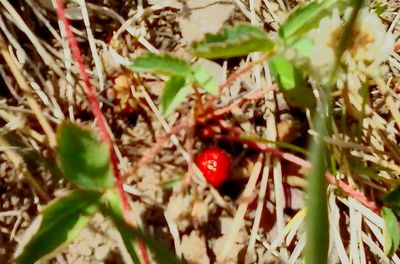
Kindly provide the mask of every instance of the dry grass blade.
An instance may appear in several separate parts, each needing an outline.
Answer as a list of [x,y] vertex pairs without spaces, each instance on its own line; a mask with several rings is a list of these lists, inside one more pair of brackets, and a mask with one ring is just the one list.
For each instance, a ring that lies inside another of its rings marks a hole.
[[56,139],[55,134],[52,128],[45,117],[44,118],[43,112],[41,108],[33,97],[32,95],[32,91],[29,87],[25,79],[22,74],[16,66],[8,50],[5,42],[3,36],[0,35],[0,52],[9,67],[15,78],[18,84],[24,92],[29,106],[37,118],[45,133],[48,139],[49,143],[51,147],[56,147]]
[[[43,189],[41,184],[37,182],[35,178],[34,178],[26,167],[23,161],[23,160],[15,151],[11,150],[4,150],[4,151],[8,158],[13,164],[20,172],[22,176],[38,195],[44,202],[49,202],[50,198],[46,191]],[[9,146],[7,142],[0,136],[0,145],[3,146]]]
[[240,202],[238,207],[230,230],[226,239],[225,244],[221,252],[217,257],[217,261],[220,263],[224,263],[229,253],[239,231],[243,224],[245,214],[249,203],[249,199],[251,198],[259,176],[262,169],[263,160],[263,156],[264,155],[260,154],[256,163],[252,171],[249,179],[244,190],[241,195]]
[[36,36],[34,32],[32,32],[25,22],[20,16],[16,10],[13,7],[7,0],[2,0],[0,1],[16,22],[17,26],[20,27],[21,31],[25,33],[28,37],[45,63],[52,69],[60,76],[62,76],[62,71],[54,59],[44,48],[40,43]]
[[[220,2],[209,0],[88,1],[30,0],[18,1],[0,0],[1,58],[0,81],[6,88],[0,91],[0,150],[0,186],[3,212],[0,212],[0,228],[5,246],[0,248],[0,263],[8,263],[21,234],[43,203],[63,194],[69,187],[65,182],[52,178],[47,167],[29,163],[26,153],[33,150],[48,161],[56,158],[53,128],[65,118],[82,125],[100,125],[102,136],[113,150],[114,169],[123,172],[120,183],[133,210],[128,220],[160,237],[179,258],[189,263],[300,263],[304,262],[306,239],[304,227],[307,213],[304,190],[311,185],[304,176],[311,168],[306,149],[308,136],[322,141],[328,148],[329,173],[320,178],[327,184],[329,231],[329,263],[400,263],[399,256],[385,256],[384,220],[380,215],[381,205],[379,198],[396,186],[400,175],[400,113],[398,106],[400,87],[400,45],[383,41],[400,35],[400,7],[395,0],[371,1],[362,13],[367,26],[358,28],[368,36],[367,47],[358,31],[354,33],[338,72],[332,95],[331,131],[321,136],[310,123],[315,111],[293,107],[269,61],[283,55],[304,74],[306,88],[312,90],[318,102],[324,95],[322,85],[326,76],[325,63],[336,46],[330,40],[337,39],[339,30],[330,33],[348,20],[345,10],[331,11],[304,36],[313,46],[312,54],[307,56],[294,51],[307,45],[301,41],[292,49],[279,32],[292,10],[312,2],[279,0],[229,0]],[[166,116],[161,115],[159,98],[167,78],[154,75],[130,72],[130,61],[149,52],[180,57],[191,65],[201,64],[217,81],[220,92],[218,96],[207,95],[201,87],[195,87],[197,95],[189,95],[173,114]],[[243,22],[265,30],[269,39],[275,41],[274,58],[260,52],[225,60],[198,60],[189,50],[191,39]],[[96,218],[83,235],[51,260],[61,263],[130,262],[130,257],[117,233],[109,236],[108,227]],[[231,169],[227,182],[217,188],[212,187],[193,161],[198,154],[209,148],[221,148],[231,157]],[[88,86],[93,88],[90,100],[97,100],[95,109],[104,113],[94,121],[85,92]],[[72,22],[66,27],[55,11],[61,1],[65,4],[65,14]],[[22,148],[9,141],[8,132],[16,133],[27,148]],[[74,34],[80,50],[79,64],[74,62],[78,48],[67,41]],[[121,101],[128,98],[132,108],[122,110]],[[121,79],[127,80],[123,90],[118,85]],[[221,17],[212,19],[222,8]]]

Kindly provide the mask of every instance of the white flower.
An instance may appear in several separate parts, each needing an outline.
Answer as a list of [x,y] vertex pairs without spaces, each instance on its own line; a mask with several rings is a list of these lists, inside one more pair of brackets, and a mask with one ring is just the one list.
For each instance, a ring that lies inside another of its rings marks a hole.
[[322,76],[330,71],[335,59],[335,52],[334,48],[331,43],[336,34],[342,26],[343,22],[339,16],[339,12],[335,9],[331,17],[326,17],[321,20],[318,28],[310,31],[309,36],[314,45],[313,49],[313,53],[311,57],[311,62],[312,66],[319,70]]
[[[366,76],[374,77],[380,75],[385,71],[385,67],[381,65],[388,57],[392,51],[394,43],[394,39],[393,35],[387,32],[379,17],[375,14],[370,12],[367,8],[363,8],[359,12],[348,47],[343,55],[341,69],[346,72],[359,72]],[[330,17],[326,17],[321,20],[318,28],[314,29],[309,32],[309,36],[314,45],[313,52],[311,59],[311,64],[320,78],[324,79],[332,68],[335,59],[335,55],[344,27],[344,22],[350,17],[351,9],[346,10],[343,20],[339,15],[339,11],[335,10]]]

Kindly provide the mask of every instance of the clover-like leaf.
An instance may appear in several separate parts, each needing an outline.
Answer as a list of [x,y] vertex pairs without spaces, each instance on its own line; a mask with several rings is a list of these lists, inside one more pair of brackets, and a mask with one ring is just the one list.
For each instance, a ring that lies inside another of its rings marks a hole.
[[266,33],[263,29],[247,24],[242,24],[235,27],[222,29],[222,32],[215,34],[206,34],[204,39],[199,42],[195,42],[192,44],[193,54],[199,57],[215,59],[216,58],[227,58],[247,55],[252,52],[266,52],[271,51],[275,48],[275,43],[273,40],[269,39]]
[[384,250],[385,254],[390,255],[394,253],[398,249],[400,242],[400,231],[397,219],[395,215],[392,210],[386,207],[382,207],[381,214],[385,224],[383,229],[384,241]]
[[192,66],[194,80],[198,83],[200,87],[201,87],[209,93],[215,96],[217,96],[219,93],[218,85],[216,80],[204,69],[204,67],[198,64],[196,64]]
[[313,93],[311,89],[307,87],[303,76],[301,72],[291,63],[287,60],[281,57],[278,57],[270,61],[270,65],[271,71],[277,80],[281,91],[290,105],[301,108],[313,108],[315,105],[315,98]]
[[306,32],[317,26],[322,18],[327,15],[336,7],[343,5],[345,1],[327,0],[320,1],[314,1],[309,3],[304,6],[300,6],[286,19],[279,29],[279,34],[283,40],[289,43],[292,40],[300,36]]
[[190,65],[183,60],[177,58],[170,55],[166,54],[159,55],[154,53],[148,53],[134,59],[131,65],[134,71],[139,72],[144,72],[155,73],[170,76],[175,76],[186,77],[191,74],[191,70]]
[[49,254],[61,246],[72,241],[86,225],[98,209],[97,203],[102,195],[98,192],[90,191],[75,191],[64,197],[58,199],[52,202],[42,210],[37,218],[33,222],[30,227],[26,230],[19,247],[16,252],[15,262],[20,264],[33,263]]
[[80,127],[70,122],[65,122],[58,126],[57,136],[59,156],[61,167],[64,173],[64,177],[79,188],[93,190],[101,190],[112,187],[114,184],[114,180],[111,168],[109,156],[109,149],[107,144],[99,142],[89,130]]
[[121,201],[115,190],[109,190],[105,195],[105,200],[102,206],[103,213],[109,217],[110,217],[116,227],[120,233],[126,247],[132,258],[135,263],[141,263],[137,254],[138,240],[147,245],[151,252],[154,253],[156,259],[158,263],[165,264],[179,264],[180,262],[175,255],[171,254],[169,250],[162,244],[154,239],[151,235],[143,231],[138,228],[133,227],[127,224],[124,219],[122,210]]
[[186,80],[184,78],[177,76],[172,76],[165,84],[162,94],[160,98],[161,107],[163,115],[167,116],[171,114],[184,100],[193,90],[191,86],[186,84]]

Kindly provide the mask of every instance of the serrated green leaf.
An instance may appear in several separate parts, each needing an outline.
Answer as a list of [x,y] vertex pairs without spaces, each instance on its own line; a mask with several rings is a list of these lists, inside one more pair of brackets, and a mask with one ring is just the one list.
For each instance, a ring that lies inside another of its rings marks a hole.
[[185,99],[193,90],[190,85],[186,85],[186,81],[184,78],[177,76],[172,76],[165,84],[162,94],[160,98],[161,107],[163,115],[167,116],[171,114]]
[[208,92],[209,93],[215,96],[217,96],[219,93],[218,85],[216,81],[201,65],[197,64],[196,64],[192,66],[193,76],[198,85]]
[[280,37],[288,43],[292,40],[300,36],[304,33],[317,26],[320,20],[327,15],[336,7],[341,4],[342,1],[330,0],[324,0],[320,1],[314,1],[310,3],[303,6],[298,7],[285,21],[278,30]]
[[186,77],[191,74],[191,70],[190,65],[183,60],[177,58],[166,54],[158,55],[154,53],[148,53],[137,58],[133,60],[132,65],[133,70],[137,72],[144,72],[155,73],[170,76],[175,76]]
[[384,251],[386,255],[390,255],[394,253],[398,249],[400,241],[400,232],[399,227],[396,216],[395,215],[391,209],[384,207],[381,210],[381,214],[385,224],[384,227],[383,231],[384,239]]
[[135,263],[140,263],[136,250],[137,246],[137,239],[138,239],[147,246],[154,255],[158,263],[165,264],[177,264],[181,263],[164,245],[154,239],[153,239],[151,235],[143,231],[138,228],[134,228],[126,224],[124,220],[120,199],[115,191],[108,191],[105,197],[106,199],[102,207],[105,214],[109,216],[112,220],[116,226],[121,235],[124,242]]
[[80,188],[92,190],[101,190],[115,186],[114,185],[114,179],[111,168],[109,156],[109,150],[107,144],[99,142],[97,140],[89,130],[81,128],[78,126],[70,122],[65,122],[58,126],[57,135],[57,141],[60,163],[66,179]]
[[204,40],[192,44],[193,53],[198,57],[214,59],[219,58],[228,58],[247,55],[252,52],[265,52],[272,51],[275,46],[275,42],[268,38],[266,33],[263,29],[247,24],[242,24],[232,28],[225,28],[221,33],[213,34],[206,34]]
[[290,105],[301,108],[313,108],[315,105],[315,98],[312,90],[307,87],[302,73],[287,60],[280,57],[278,57],[270,61],[270,68],[272,73],[275,77],[279,85],[281,91]]
[[42,210],[40,214],[27,230],[24,235],[20,248],[17,250],[15,262],[20,264],[33,263],[49,254],[61,246],[72,241],[86,225],[98,209],[97,203],[102,195],[98,192],[88,191],[76,191],[67,195],[52,202]]

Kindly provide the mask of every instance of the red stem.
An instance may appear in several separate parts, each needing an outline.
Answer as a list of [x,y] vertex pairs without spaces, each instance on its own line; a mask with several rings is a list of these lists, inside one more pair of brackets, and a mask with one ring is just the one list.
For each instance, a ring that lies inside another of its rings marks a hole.
[[[264,152],[268,152],[272,154],[288,161],[299,166],[307,169],[311,167],[311,163],[307,160],[301,158],[293,154],[285,152],[273,147],[271,147],[267,144],[244,139],[240,137],[241,132],[238,129],[230,127],[225,121],[220,121],[220,125],[225,129],[235,136],[220,136],[220,137],[228,140],[241,141],[247,143],[251,147]],[[326,172],[325,177],[326,181],[333,185],[337,185],[350,196],[368,208],[379,215],[381,210],[380,206],[360,192],[356,190],[352,187],[340,179],[337,179],[332,175]]]
[[[112,164],[113,172],[116,182],[116,186],[122,203],[124,218],[129,217],[131,209],[127,196],[123,188],[123,184],[118,166],[118,161],[113,146],[112,140],[107,128],[106,120],[101,110],[88,76],[86,70],[82,56],[75,37],[71,30],[70,23],[68,19],[65,15],[64,5],[62,0],[56,0],[56,8],[58,16],[64,25],[68,42],[74,59],[78,66],[80,75],[86,86],[86,95],[91,105],[93,113],[95,116],[101,134],[102,140],[108,144],[111,164]],[[143,244],[139,241],[139,247],[141,251],[143,259],[146,264],[150,264],[146,249]]]
[[127,197],[123,189],[123,185],[121,180],[120,173],[118,167],[118,162],[113,148],[113,144],[110,136],[107,130],[106,122],[103,114],[100,108],[99,103],[96,97],[85,68],[82,56],[76,40],[74,34],[72,33],[69,20],[66,18],[64,10],[63,1],[61,0],[56,0],[57,8],[57,13],[64,25],[67,37],[68,42],[74,58],[78,66],[81,77],[84,82],[86,86],[86,94],[89,101],[91,105],[93,113],[96,117],[98,126],[103,140],[109,145],[110,158],[113,169],[114,176],[116,180],[116,185],[120,194],[122,202],[123,208],[126,210],[130,210],[130,208]]

